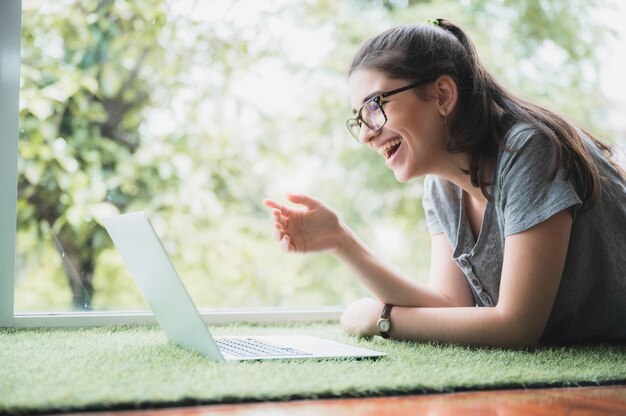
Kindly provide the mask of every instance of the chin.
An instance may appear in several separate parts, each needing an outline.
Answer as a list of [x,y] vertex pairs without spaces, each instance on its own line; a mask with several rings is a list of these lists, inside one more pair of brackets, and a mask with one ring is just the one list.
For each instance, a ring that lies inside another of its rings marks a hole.
[[406,171],[394,170],[394,174],[397,181],[401,183],[405,183],[417,177],[423,176],[423,173],[413,172]]
[[394,171],[394,174],[397,181],[401,183],[405,183],[409,181],[411,178],[411,177],[402,172],[400,172]]

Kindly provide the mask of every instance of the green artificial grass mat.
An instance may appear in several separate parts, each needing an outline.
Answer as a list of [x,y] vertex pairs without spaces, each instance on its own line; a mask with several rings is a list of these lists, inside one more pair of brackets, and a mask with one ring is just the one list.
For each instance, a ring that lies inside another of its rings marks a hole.
[[386,395],[511,388],[616,384],[626,383],[626,346],[605,344],[565,346],[543,346],[530,350],[507,350],[384,340],[380,338],[358,339],[345,335],[337,323],[310,323],[270,325],[232,325],[211,327],[213,335],[308,334],[386,352],[389,356],[376,360],[301,360],[216,363],[170,343],[158,326],[132,326],[77,329],[0,329],[0,413],[47,413],[89,410],[151,408],[179,405]]

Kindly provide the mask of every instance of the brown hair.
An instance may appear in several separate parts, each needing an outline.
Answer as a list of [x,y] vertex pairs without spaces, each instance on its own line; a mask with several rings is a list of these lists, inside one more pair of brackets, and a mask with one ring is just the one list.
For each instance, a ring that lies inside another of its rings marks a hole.
[[[568,175],[572,175],[578,193],[583,203],[591,205],[599,195],[602,177],[591,155],[585,147],[581,136],[573,124],[561,116],[541,106],[517,97],[502,87],[481,63],[473,43],[460,28],[445,19],[436,19],[423,24],[401,26],[385,31],[366,42],[356,54],[350,67],[348,75],[361,68],[375,69],[394,79],[420,80],[435,79],[441,75],[448,75],[455,81],[458,91],[458,98],[455,110],[450,116],[448,124],[452,138],[447,151],[454,153],[467,153],[470,157],[468,173],[473,185],[481,188],[484,195],[490,199],[487,188],[490,184],[486,169],[496,160],[502,138],[515,123],[524,122],[535,127],[552,142],[556,149],[556,157],[552,172],[553,177],[562,164]],[[610,147],[602,143],[591,134],[582,130],[609,159],[612,153]]]

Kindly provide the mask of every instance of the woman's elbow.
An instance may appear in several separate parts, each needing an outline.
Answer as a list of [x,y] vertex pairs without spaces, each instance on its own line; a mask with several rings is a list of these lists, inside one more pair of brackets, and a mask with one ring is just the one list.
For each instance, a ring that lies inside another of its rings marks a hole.
[[521,319],[517,316],[508,316],[501,314],[501,318],[502,330],[501,334],[505,334],[507,335],[500,339],[503,341],[501,346],[512,349],[525,349],[534,347],[538,345],[542,337],[546,325],[538,325],[527,319]]

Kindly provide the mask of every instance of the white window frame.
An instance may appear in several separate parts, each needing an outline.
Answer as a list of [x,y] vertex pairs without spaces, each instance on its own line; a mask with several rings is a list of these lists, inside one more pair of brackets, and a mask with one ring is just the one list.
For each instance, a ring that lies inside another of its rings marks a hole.
[[[16,240],[17,172],[19,129],[19,101],[21,38],[21,0],[0,0],[0,327],[77,327],[134,324],[153,324],[157,322],[150,311],[114,312],[54,313],[15,313],[14,308]],[[199,311],[206,324],[240,322],[272,323],[281,322],[296,322],[338,320],[343,309],[339,307],[301,308],[224,309]]]
[[14,287],[16,228],[17,189],[18,113],[19,91],[20,44],[21,38],[21,0],[0,1],[0,326],[14,326]]

